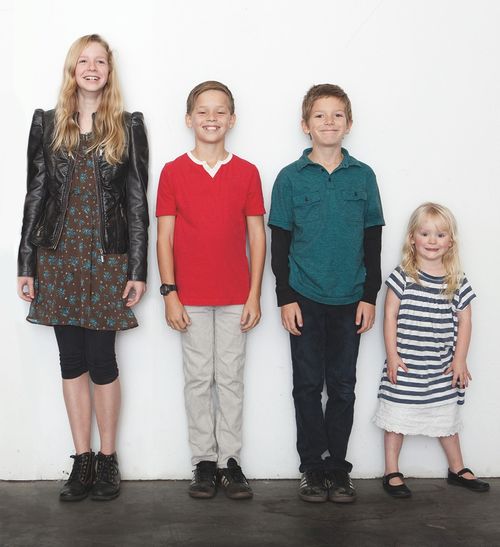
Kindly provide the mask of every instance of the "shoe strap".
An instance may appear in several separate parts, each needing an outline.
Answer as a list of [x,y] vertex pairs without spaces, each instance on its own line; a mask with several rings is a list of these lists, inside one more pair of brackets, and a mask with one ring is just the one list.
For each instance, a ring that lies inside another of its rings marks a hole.
[[398,477],[396,478],[399,478],[404,479],[404,475],[400,472],[395,472],[385,475],[384,477],[388,483],[391,479]]
[[463,468],[463,469],[457,472],[456,475],[460,477],[466,473],[468,472],[469,473],[473,474],[473,472],[468,468]]

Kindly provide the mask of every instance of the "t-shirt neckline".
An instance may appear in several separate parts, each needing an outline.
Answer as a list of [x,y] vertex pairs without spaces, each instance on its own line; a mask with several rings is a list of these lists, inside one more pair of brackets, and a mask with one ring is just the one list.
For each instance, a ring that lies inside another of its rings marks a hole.
[[187,154],[191,161],[192,161],[196,164],[201,165],[209,175],[213,178],[215,177],[221,166],[227,164],[233,157],[233,155],[230,151],[227,156],[224,160],[220,160],[211,168],[206,161],[197,159],[192,153],[191,151],[188,151]]

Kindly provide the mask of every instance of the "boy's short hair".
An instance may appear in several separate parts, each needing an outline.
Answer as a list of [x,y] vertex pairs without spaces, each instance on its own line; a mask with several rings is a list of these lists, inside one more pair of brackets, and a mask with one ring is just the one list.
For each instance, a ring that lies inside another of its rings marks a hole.
[[311,87],[304,97],[302,105],[302,119],[307,123],[311,114],[314,102],[320,98],[331,97],[335,97],[342,101],[345,107],[346,118],[348,123],[352,123],[352,112],[350,99],[345,91],[337,85],[331,84],[319,84]]
[[211,90],[221,91],[227,96],[229,104],[230,114],[233,115],[235,111],[235,105],[233,96],[231,92],[227,86],[220,82],[216,81],[206,81],[199,84],[192,89],[189,94],[187,100],[186,107],[186,111],[189,116],[192,112],[197,99],[203,92]]

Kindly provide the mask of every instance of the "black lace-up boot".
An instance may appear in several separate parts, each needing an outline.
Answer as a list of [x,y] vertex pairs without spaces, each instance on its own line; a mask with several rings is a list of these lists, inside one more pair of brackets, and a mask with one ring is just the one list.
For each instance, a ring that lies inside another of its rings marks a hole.
[[95,454],[91,451],[76,455],[71,456],[74,460],[72,470],[68,480],[64,485],[60,493],[59,497],[61,501],[79,501],[86,498],[91,488],[94,481],[95,471]]
[[99,452],[96,457],[96,474],[95,481],[90,493],[91,500],[100,500],[105,501],[114,499],[120,494],[120,480],[121,480],[116,453],[109,455],[105,455]]
[[240,466],[239,466],[234,458],[230,458],[227,463],[227,467],[219,470],[219,479],[221,484],[225,489],[227,497],[231,499],[248,499],[253,497],[253,492]]

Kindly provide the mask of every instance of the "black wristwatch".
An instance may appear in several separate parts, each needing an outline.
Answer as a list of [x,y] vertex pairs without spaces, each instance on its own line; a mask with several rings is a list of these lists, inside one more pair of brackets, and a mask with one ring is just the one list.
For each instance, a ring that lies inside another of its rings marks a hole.
[[162,296],[166,296],[170,293],[174,291],[177,291],[177,286],[174,284],[162,284],[160,287],[160,293]]

